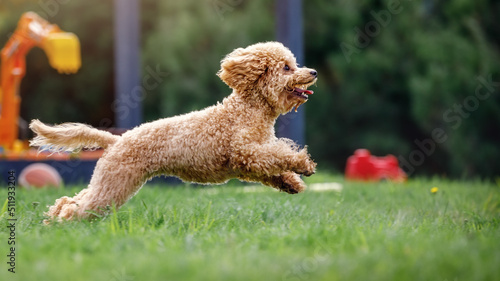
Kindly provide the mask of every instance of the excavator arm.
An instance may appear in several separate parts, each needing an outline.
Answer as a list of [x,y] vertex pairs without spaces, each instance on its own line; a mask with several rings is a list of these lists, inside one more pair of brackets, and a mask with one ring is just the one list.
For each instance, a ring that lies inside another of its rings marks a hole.
[[42,48],[45,52],[49,60],[49,64],[60,73],[68,74],[77,72],[81,65],[80,46],[78,38],[72,33],[63,32],[57,25],[51,24],[33,12],[27,12],[21,16],[16,29],[1,52],[0,97],[0,146],[10,150],[18,137],[18,124],[21,99],[19,93],[19,88],[26,71],[25,55],[35,46]]

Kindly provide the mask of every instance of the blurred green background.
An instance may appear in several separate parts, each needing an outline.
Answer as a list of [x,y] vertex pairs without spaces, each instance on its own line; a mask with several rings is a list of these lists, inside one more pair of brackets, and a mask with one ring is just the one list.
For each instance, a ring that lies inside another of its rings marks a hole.
[[[500,2],[491,0],[409,1],[359,0],[355,1],[303,0],[304,18],[305,64],[319,71],[319,80],[310,101],[302,108],[306,115],[306,142],[313,157],[322,169],[343,172],[346,159],[356,148],[368,148],[376,155],[394,154],[411,175],[437,175],[456,178],[475,177],[494,178],[500,176],[500,48]],[[158,70],[163,75],[153,87],[147,87],[143,102],[144,122],[200,109],[221,100],[231,92],[215,75],[221,59],[233,49],[261,41],[275,40],[274,1],[254,0],[194,0],[172,1],[141,0],[141,22],[142,76]],[[21,86],[22,105],[21,115],[26,121],[35,118],[51,123],[70,121],[87,123],[97,127],[109,127],[114,117],[113,52],[113,2],[93,0],[2,0],[0,4],[0,45],[4,45],[22,13],[33,10],[66,31],[75,33],[81,41],[83,66],[77,75],[62,76],[49,66],[45,54],[39,48],[31,51],[27,59],[27,74]]]

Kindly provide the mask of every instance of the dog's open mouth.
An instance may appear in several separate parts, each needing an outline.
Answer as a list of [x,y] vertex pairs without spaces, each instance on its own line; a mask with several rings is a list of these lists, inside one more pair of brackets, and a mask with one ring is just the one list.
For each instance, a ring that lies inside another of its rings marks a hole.
[[297,112],[298,107],[308,101],[310,94],[311,96],[314,92],[311,90],[307,90],[308,87],[315,83],[317,79],[316,78],[306,83],[300,84],[291,85],[293,86],[286,88],[287,96],[288,108],[287,112],[288,111],[294,108],[295,108],[295,112]]
[[302,88],[307,88],[307,85],[298,85],[300,86],[295,86],[294,88],[289,90],[289,98],[292,97],[296,97],[290,100],[294,100],[292,104],[290,110],[295,107],[295,112],[297,112],[298,107],[304,103],[308,101],[309,95],[312,95],[314,92],[311,90],[304,89]]
[[293,94],[298,97],[307,100],[309,97],[310,94],[311,96],[314,92],[310,90],[306,90],[299,88],[295,87],[291,94]]

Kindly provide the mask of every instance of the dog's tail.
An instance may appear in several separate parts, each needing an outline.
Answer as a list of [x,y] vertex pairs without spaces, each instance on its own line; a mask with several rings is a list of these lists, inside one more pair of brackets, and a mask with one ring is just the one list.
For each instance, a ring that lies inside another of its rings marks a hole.
[[115,143],[120,137],[107,132],[96,129],[84,124],[76,123],[66,123],[55,126],[49,126],[35,119],[30,124],[30,129],[38,135],[30,141],[30,146],[37,146],[44,150],[48,150],[56,152],[65,151],[77,151],[83,148],[96,149],[101,147],[106,148]]

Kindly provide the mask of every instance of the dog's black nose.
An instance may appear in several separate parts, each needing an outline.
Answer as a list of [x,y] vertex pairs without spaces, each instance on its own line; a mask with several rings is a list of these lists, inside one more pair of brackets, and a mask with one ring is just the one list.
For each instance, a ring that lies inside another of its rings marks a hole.
[[315,77],[317,77],[317,71],[313,70],[314,71],[310,71],[310,74]]

